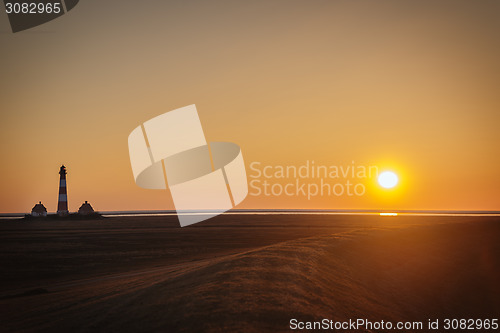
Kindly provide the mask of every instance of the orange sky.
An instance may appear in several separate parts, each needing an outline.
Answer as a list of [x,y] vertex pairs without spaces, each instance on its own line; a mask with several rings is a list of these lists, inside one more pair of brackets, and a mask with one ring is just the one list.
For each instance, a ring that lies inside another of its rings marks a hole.
[[69,209],[74,211],[87,199],[99,210],[173,209],[169,192],[140,189],[134,184],[128,156],[127,137],[136,126],[161,113],[195,103],[208,141],[233,141],[241,146],[247,167],[256,160],[264,165],[303,165],[307,160],[324,165],[375,165],[398,172],[401,185],[390,191],[380,189],[373,179],[365,181],[366,194],[360,197],[323,197],[249,196],[238,208],[282,208],[500,210],[500,93],[500,3],[496,1],[302,1],[195,1],[187,3],[106,1],[86,0],[59,19],[27,31],[11,34],[6,15],[0,15],[1,74],[0,79],[1,141],[0,212],[27,212],[40,200],[52,211],[57,210],[58,168],[63,163],[67,166]]

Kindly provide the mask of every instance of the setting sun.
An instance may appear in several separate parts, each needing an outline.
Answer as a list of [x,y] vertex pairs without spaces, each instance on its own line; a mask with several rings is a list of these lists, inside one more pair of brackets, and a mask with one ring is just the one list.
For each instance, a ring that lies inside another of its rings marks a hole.
[[380,174],[378,178],[378,183],[383,187],[388,189],[391,188],[395,187],[398,183],[399,180],[397,175],[394,172],[390,171],[385,171]]

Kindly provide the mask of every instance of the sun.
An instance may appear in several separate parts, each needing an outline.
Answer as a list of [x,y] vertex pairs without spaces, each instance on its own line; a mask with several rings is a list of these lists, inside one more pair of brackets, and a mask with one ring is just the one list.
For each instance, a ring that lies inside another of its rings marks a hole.
[[398,183],[399,180],[397,175],[394,172],[390,171],[385,171],[380,174],[378,178],[378,183],[383,187],[389,189],[395,187]]

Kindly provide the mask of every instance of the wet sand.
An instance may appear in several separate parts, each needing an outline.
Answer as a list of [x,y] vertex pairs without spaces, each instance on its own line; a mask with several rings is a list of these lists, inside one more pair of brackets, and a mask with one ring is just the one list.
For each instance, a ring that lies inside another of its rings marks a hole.
[[92,221],[0,221],[0,262],[2,269],[0,289],[0,318],[4,331],[80,331],[257,332],[289,331],[289,321],[293,318],[303,321],[318,321],[324,318],[341,321],[362,318],[378,321],[423,321],[448,318],[498,318],[500,314],[500,223],[499,217],[349,216],[315,215],[224,215],[186,228],[179,228],[175,217],[118,217]]

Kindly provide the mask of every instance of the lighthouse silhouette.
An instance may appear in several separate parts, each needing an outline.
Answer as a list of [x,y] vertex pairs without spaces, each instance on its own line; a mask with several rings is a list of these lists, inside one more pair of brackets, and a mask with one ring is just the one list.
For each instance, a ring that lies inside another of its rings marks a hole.
[[66,169],[64,165],[62,165],[59,172],[60,176],[59,194],[58,203],[57,215],[62,216],[67,215],[69,214],[67,200],[66,178]]

